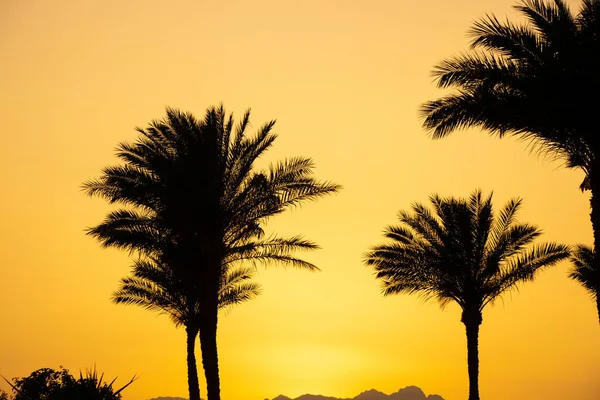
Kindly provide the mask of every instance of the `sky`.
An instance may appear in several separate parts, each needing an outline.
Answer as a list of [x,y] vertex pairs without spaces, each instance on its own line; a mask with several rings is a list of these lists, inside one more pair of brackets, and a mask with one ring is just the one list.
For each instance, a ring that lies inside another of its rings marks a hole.
[[[518,20],[509,0],[458,0],[450,1],[342,0],[167,1],[145,0],[0,0],[0,102],[3,144],[0,148],[0,256],[0,374],[6,377],[24,377],[37,368],[64,366],[74,372],[93,366],[124,385],[134,374],[140,378],[124,392],[124,400],[143,400],[159,396],[187,396],[184,329],[176,329],[166,316],[110,303],[110,295],[129,270],[130,260],[125,252],[103,248],[84,232],[111,209],[103,200],[87,198],[80,189],[83,181],[99,176],[102,167],[116,163],[114,149],[118,142],[136,139],[135,127],[163,117],[165,105],[202,115],[207,107],[221,102],[238,117],[251,106],[253,129],[274,118],[279,136],[264,162],[299,156],[314,158],[317,177],[344,185],[340,193],[303,206],[268,222],[267,231],[285,235],[301,234],[323,247],[305,258],[321,268],[319,273],[272,267],[258,269],[263,295],[221,316],[218,333],[222,400],[272,398],[279,394],[295,397],[308,392],[347,398],[372,388],[389,393],[411,384],[451,400],[467,398],[466,338],[457,305],[443,309],[410,295],[383,297],[372,272],[361,262],[367,249],[382,242],[383,227],[396,222],[397,212],[436,193],[445,196],[467,196],[476,188],[493,193],[497,210],[512,197],[524,198],[519,220],[538,225],[543,231],[540,241],[592,244],[588,194],[577,190],[584,174],[531,152],[527,144],[511,138],[496,139],[476,129],[457,132],[442,140],[431,140],[422,129],[417,110],[420,104],[441,95],[429,73],[436,62],[467,49],[470,24],[487,13]],[[583,289],[567,278],[568,262],[562,262],[485,310],[480,335],[480,393],[485,400],[521,399],[534,400],[596,400],[600,387],[600,332],[594,303]]]

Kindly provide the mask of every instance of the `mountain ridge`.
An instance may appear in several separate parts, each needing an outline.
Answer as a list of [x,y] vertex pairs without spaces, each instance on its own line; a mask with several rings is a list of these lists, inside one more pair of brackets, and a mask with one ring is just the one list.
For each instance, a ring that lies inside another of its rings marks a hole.
[[[430,394],[426,396],[422,389],[416,386],[408,386],[398,390],[398,391],[388,395],[384,393],[374,389],[364,391],[352,398],[340,398],[315,394],[304,394],[295,398],[291,398],[281,394],[270,400],[444,400],[444,398],[437,394]],[[180,397],[157,397],[148,400],[187,400],[186,398]]]
[[422,389],[416,386],[408,386],[398,390],[398,391],[388,395],[380,391],[373,389],[367,390],[362,392],[356,396],[351,398],[340,398],[329,396],[306,394],[293,398],[283,395],[279,395],[270,400],[444,400],[444,398],[437,394],[433,394],[425,395]]

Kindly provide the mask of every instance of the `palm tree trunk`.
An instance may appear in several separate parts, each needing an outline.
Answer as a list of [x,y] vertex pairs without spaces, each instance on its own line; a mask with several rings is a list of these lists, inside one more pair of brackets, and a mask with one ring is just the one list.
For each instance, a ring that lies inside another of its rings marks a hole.
[[216,302],[211,308],[207,307],[203,312],[200,327],[200,344],[202,355],[202,359],[207,385],[207,400],[220,400],[220,385],[218,361],[217,343],[216,339],[217,333],[217,314],[218,312]]
[[600,257],[596,257],[596,249],[600,249],[600,197],[599,199],[600,191],[600,167],[590,172],[589,176],[591,192],[590,205],[591,210],[590,215],[594,238],[594,245],[593,270],[596,271],[596,280],[595,284],[596,294],[596,300],[599,322],[600,324],[600,297],[598,291],[600,288]]
[[200,400],[200,392],[196,362],[195,353],[195,340],[198,333],[198,328],[186,327],[187,343],[187,366],[188,378],[189,400]]
[[468,374],[469,378],[469,395],[468,400],[480,400],[479,393],[478,376],[479,378],[479,364],[478,345],[479,327],[482,321],[482,317],[480,311],[468,313],[463,311],[462,321],[466,327],[467,347]]
[[598,312],[599,324],[600,322],[600,294],[598,293],[596,293],[596,304]]

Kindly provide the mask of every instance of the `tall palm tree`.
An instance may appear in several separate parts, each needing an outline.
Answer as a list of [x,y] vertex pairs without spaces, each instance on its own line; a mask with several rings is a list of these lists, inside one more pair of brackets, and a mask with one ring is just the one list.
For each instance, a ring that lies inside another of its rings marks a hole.
[[591,247],[583,245],[579,245],[574,250],[571,256],[571,260],[573,267],[569,275],[570,278],[579,283],[585,288],[596,302],[599,321],[600,323],[600,287],[598,285],[600,270],[596,268],[597,264],[594,264],[594,252]]
[[164,119],[150,123],[146,129],[138,128],[139,136],[136,143],[119,143],[117,154],[124,164],[105,168],[100,178],[83,184],[86,194],[97,195],[124,207],[108,214],[103,222],[88,231],[104,245],[136,252],[142,255],[159,255],[160,264],[169,266],[182,284],[186,293],[199,308],[198,326],[203,363],[207,384],[207,400],[220,400],[217,342],[219,291],[224,269],[230,264],[249,261],[255,264],[274,262],[316,271],[316,266],[292,255],[295,250],[314,250],[317,245],[298,236],[288,238],[264,237],[264,225],[267,219],[307,200],[314,200],[339,189],[338,185],[316,180],[313,175],[313,162],[310,158],[296,157],[273,164],[264,169],[257,169],[254,164],[271,146],[277,136],[271,131],[276,121],[270,121],[261,127],[254,136],[248,136],[247,131],[250,121],[250,111],[246,112],[238,125],[221,106],[208,109],[203,120],[198,120],[191,114],[168,108]]
[[[119,289],[114,292],[112,299],[116,304],[125,304],[136,305],[149,310],[167,314],[176,326],[184,326],[186,330],[188,387],[190,400],[200,400],[200,393],[195,353],[195,340],[198,334],[198,326],[200,315],[200,308],[193,297],[187,295],[186,285],[173,273],[173,269],[163,265],[154,258],[136,259],[132,269],[132,276],[122,279]],[[223,309],[249,300],[260,294],[260,288],[258,284],[249,281],[253,275],[253,269],[246,267],[229,268],[223,271],[219,293],[218,308]]]
[[[578,13],[573,15],[564,0],[523,0],[515,8],[526,18],[526,24],[515,24],[508,21],[501,22],[494,15],[489,15],[474,24],[469,33],[472,39],[471,52],[442,61],[433,71],[438,87],[456,89],[449,94],[424,104],[421,109],[425,127],[435,139],[443,137],[460,128],[479,127],[501,137],[510,134],[531,142],[542,152],[565,161],[567,167],[581,169],[586,175],[580,188],[591,190],[591,220],[594,233],[594,248],[600,248],[600,138],[596,116],[599,104],[597,94],[600,90],[600,0],[584,0]],[[600,269],[600,258],[594,261],[596,270]],[[600,279],[594,285],[600,286]]]
[[524,281],[532,280],[541,268],[553,265],[569,256],[569,248],[561,244],[549,243],[532,247],[528,246],[541,234],[540,229],[528,224],[516,224],[515,217],[521,203],[520,199],[510,200],[496,217],[492,208],[492,195],[486,198],[480,191],[474,191],[469,199],[443,198],[433,194],[430,198],[433,208],[433,213],[420,203],[412,205],[413,213],[400,210],[399,217],[401,225],[387,227],[384,234],[390,242],[374,247],[366,256],[366,264],[375,268],[377,278],[382,281],[384,295],[403,293],[418,293],[426,299],[434,298],[443,306],[453,301],[462,308],[461,322],[465,325],[467,341],[469,386],[469,400],[479,400],[478,376],[479,372],[478,338],[483,309],[504,293]]

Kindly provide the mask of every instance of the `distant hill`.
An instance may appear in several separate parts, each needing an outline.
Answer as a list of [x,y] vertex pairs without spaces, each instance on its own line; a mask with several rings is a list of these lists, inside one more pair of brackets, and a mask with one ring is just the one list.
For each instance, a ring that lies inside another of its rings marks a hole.
[[[409,386],[399,390],[396,392],[389,395],[373,389],[363,392],[351,399],[331,397],[319,395],[305,394],[293,399],[283,395],[279,395],[271,400],[444,400],[440,395],[434,394],[426,395],[419,387],[413,386]],[[148,400],[187,400],[186,398],[178,397],[159,397]]]
[[399,390],[396,392],[389,395],[373,389],[363,392],[351,399],[345,398],[338,398],[319,395],[306,394],[293,399],[283,395],[279,395],[271,400],[445,400],[439,395],[435,394],[431,394],[427,396],[425,394],[419,387],[413,386],[409,386]]
[[156,397],[148,400],[188,400],[187,398],[179,397]]

